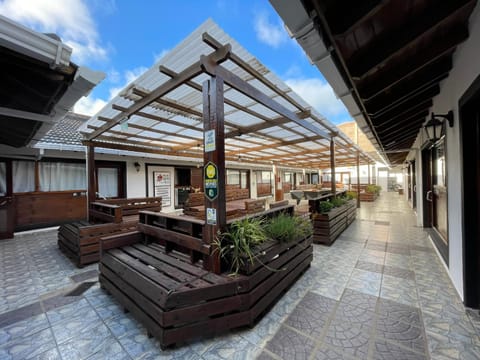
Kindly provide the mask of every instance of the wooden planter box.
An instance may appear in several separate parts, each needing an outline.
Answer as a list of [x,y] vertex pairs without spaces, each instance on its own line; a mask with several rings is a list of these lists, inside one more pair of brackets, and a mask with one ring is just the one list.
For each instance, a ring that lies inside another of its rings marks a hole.
[[360,201],[371,202],[372,202],[376,200],[378,196],[376,193],[362,192],[360,194]]
[[312,241],[311,237],[291,243],[286,249],[282,244],[268,253],[275,256],[264,262],[268,267],[255,265],[248,269],[250,275],[240,275],[233,277],[227,274],[216,275],[190,262],[189,257],[177,252],[166,252],[165,247],[157,243],[143,244],[130,241],[132,236],[117,235],[113,241],[130,245],[103,251],[100,266],[100,286],[110,292],[123,307],[128,310],[147,328],[149,335],[155,336],[159,341],[162,348],[172,345],[179,344],[192,339],[224,333],[230,329],[245,326],[253,326],[310,265],[313,257]]
[[331,245],[334,241],[354,220],[356,216],[356,200],[351,200],[344,205],[338,208],[334,208],[327,213],[314,215],[313,222],[314,231],[313,240],[316,243]]
[[[286,243],[280,243],[275,240],[268,241],[263,244],[255,249],[254,250],[254,258],[253,263],[249,258],[245,257],[244,260],[244,265],[240,267],[239,272],[240,274],[249,275],[258,269],[263,266],[269,266],[268,264],[275,258],[279,256],[286,251],[296,246],[300,243],[302,243],[307,239],[299,239]],[[312,238],[307,241],[311,242]]]
[[61,251],[75,262],[76,266],[80,268],[87,264],[99,261],[100,257],[99,251],[100,249],[100,239],[108,235],[124,233],[131,233],[137,231],[137,220],[118,223],[109,223],[93,225],[84,221],[71,223],[62,225],[58,231],[58,245]]

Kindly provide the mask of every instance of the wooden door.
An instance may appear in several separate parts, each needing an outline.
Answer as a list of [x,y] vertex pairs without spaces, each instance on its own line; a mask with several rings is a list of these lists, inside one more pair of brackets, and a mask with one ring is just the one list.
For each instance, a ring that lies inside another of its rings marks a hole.
[[466,306],[474,308],[480,308],[480,109],[478,105],[480,101],[480,76],[465,94],[460,101],[460,127],[463,164],[463,249],[464,271],[464,301]]
[[12,166],[10,160],[0,160],[0,239],[4,239],[13,238],[14,226],[15,203],[12,192]]

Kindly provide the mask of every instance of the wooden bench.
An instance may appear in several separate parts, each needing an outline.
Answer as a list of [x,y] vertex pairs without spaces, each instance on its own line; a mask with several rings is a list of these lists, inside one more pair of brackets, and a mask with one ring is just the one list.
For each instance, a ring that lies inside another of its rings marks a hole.
[[133,215],[138,215],[139,210],[161,211],[161,197],[144,197],[140,198],[118,199],[100,200],[90,204],[89,217],[91,222],[101,222],[120,223],[124,216]]
[[78,267],[82,267],[87,264],[99,261],[100,257],[100,239],[111,234],[128,233],[137,230],[139,211],[145,209],[151,209],[157,211],[161,211],[161,197],[143,198],[121,199],[104,200],[92,203],[90,210],[90,222],[80,221],[70,223],[60,226],[58,233],[58,238],[57,242],[60,249],[75,262]]
[[[162,348],[207,335],[221,334],[230,329],[247,325],[252,327],[310,265],[313,257],[312,238],[300,239],[296,242],[287,244],[266,244],[261,260],[262,265],[255,264],[250,267],[248,275],[231,276],[226,273],[217,275],[205,269],[205,263],[213,250],[200,239],[205,222],[189,217],[147,212],[140,212],[139,231],[129,234],[120,234],[103,238],[101,242],[100,283],[116,300],[145,326],[149,334],[157,338]],[[282,211],[293,212],[293,206],[280,206],[276,209],[265,211],[266,216]]]
[[[226,189],[226,203],[227,219],[232,219],[247,214],[253,214],[261,212],[265,210],[265,199],[252,199],[248,198],[249,193],[247,189]],[[203,192],[201,193],[192,193],[185,204],[183,212],[185,215],[192,216],[198,219],[205,219],[204,194]]]

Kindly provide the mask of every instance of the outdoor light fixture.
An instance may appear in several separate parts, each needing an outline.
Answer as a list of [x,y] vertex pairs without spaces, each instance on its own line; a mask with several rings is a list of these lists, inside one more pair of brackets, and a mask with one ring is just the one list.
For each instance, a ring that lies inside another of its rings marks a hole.
[[139,172],[141,167],[140,163],[136,162],[135,161],[134,166],[137,172]]
[[450,110],[447,114],[434,114],[432,111],[430,119],[423,127],[427,137],[430,142],[434,143],[443,137],[445,133],[444,121],[447,120],[449,125],[449,127],[453,127],[453,111]]

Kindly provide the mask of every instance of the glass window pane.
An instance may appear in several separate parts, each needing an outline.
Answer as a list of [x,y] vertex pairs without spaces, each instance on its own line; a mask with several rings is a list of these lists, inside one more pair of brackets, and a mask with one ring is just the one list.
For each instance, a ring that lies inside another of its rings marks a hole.
[[240,183],[240,178],[239,171],[237,170],[227,170],[227,184],[230,185],[239,185]]
[[248,175],[246,171],[242,171],[241,174],[241,188],[249,188],[249,184],[247,183],[248,177]]
[[86,190],[86,169],[85,164],[79,163],[46,162],[40,162],[39,166],[40,170],[40,191],[53,191],[76,190]]
[[35,190],[35,163],[32,161],[12,161],[13,189],[13,193],[24,192],[30,192]]
[[118,168],[98,168],[98,192],[99,197],[111,198],[112,197],[118,197]]
[[6,163],[2,162],[0,162],[0,196],[5,196],[6,194]]

